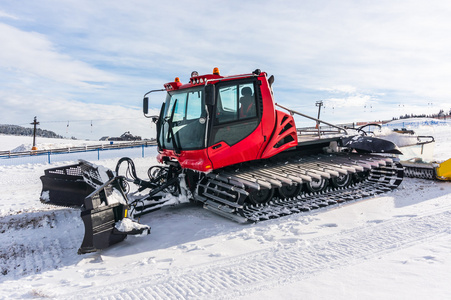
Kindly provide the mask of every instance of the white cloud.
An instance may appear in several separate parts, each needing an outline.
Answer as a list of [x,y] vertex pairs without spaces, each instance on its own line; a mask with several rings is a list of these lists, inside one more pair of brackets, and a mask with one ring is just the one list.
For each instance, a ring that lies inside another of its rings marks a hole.
[[324,88],[320,89],[331,93],[348,93],[346,94],[355,93],[356,91],[356,87],[348,85],[341,85],[337,86],[333,86],[329,88]]
[[[225,75],[249,72],[257,68],[275,75],[276,101],[286,106],[297,107],[311,115],[316,115],[315,101],[325,100],[324,117],[331,121],[359,118],[388,118],[399,115],[398,108],[402,103],[408,109],[424,108],[433,101],[435,108],[451,106],[448,87],[451,80],[451,40],[447,38],[451,29],[451,1],[380,1],[374,2],[321,0],[317,1],[227,1],[214,6],[195,0],[171,6],[164,2],[133,1],[28,1],[0,3],[0,38],[8,42],[0,50],[0,78],[4,86],[3,96],[47,99],[53,103],[68,103],[69,99],[82,103],[92,111],[84,111],[84,115],[101,114],[112,104],[139,106],[142,94],[151,89],[160,87],[177,76],[186,82],[192,70],[208,73],[217,65]],[[10,110],[17,110],[22,106],[17,105]],[[106,105],[97,107],[94,103]]]
[[12,19],[13,20],[17,20],[19,19],[15,16],[9,14],[5,12],[0,10],[0,18]]
[[362,108],[366,108],[367,105],[371,105],[370,102],[372,99],[372,97],[368,95],[354,94],[356,95],[351,95],[344,98],[330,98],[324,101],[325,105],[328,107],[336,108],[357,107]]
[[[0,51],[0,67],[21,76],[30,77],[40,77],[48,79],[58,83],[63,83],[78,87],[84,88],[101,87],[103,83],[112,81],[116,78],[106,72],[93,67],[84,62],[74,59],[67,55],[60,53],[57,49],[44,35],[34,32],[26,32],[5,24],[0,23],[0,38],[3,42]],[[2,76],[6,76],[5,71]]]

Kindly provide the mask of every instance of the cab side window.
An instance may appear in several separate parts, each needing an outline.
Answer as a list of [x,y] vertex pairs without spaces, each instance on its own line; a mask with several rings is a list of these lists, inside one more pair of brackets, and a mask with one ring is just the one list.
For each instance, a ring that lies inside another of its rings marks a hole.
[[214,118],[211,145],[223,141],[230,145],[233,145],[254,131],[258,124],[257,114],[256,99],[257,99],[253,82],[247,83],[220,86],[218,89],[217,97],[217,104]]
[[242,85],[240,88],[240,92],[241,96],[239,100],[239,118],[242,119],[256,117],[256,99],[255,94],[253,89],[253,85],[247,84],[249,85]]
[[253,83],[247,83],[241,84],[220,87],[218,91],[218,104],[216,112],[215,124],[221,124],[233,121],[236,121],[257,116],[256,103],[256,98]]

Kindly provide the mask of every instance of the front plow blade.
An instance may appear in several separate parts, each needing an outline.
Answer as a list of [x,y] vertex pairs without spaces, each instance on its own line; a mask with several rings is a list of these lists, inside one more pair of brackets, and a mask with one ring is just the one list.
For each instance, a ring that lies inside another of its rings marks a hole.
[[128,207],[125,201],[125,196],[121,190],[117,189],[113,186],[116,182],[116,178],[112,178],[86,197],[82,208],[81,217],[84,223],[85,229],[85,233],[83,241],[78,253],[81,254],[94,252],[100,249],[104,249],[125,239],[127,235],[138,235],[150,233],[150,227],[133,221],[127,217],[127,211]]
[[104,206],[96,209],[81,211],[81,217],[84,223],[85,231],[83,241],[78,251],[78,254],[82,254],[86,253],[95,252],[101,249],[104,249],[125,239],[127,235],[126,233],[122,233],[116,230],[114,226],[118,219],[120,219],[119,214],[123,214],[123,205],[119,204],[114,205]]
[[113,172],[106,168],[92,164],[86,161],[80,160],[79,164],[48,169],[41,178],[43,186],[41,196],[41,202],[59,206],[80,208],[85,230],[83,241],[78,251],[79,254],[89,253],[104,249],[125,239],[127,235],[142,235],[150,233],[150,227],[138,223],[127,217],[128,206],[127,198],[122,189],[118,178],[114,176]]

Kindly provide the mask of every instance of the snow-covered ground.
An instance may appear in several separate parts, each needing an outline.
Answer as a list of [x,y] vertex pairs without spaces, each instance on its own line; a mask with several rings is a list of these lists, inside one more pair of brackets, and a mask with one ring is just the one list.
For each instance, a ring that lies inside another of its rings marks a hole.
[[[451,183],[405,178],[401,186],[393,192],[326,210],[294,215],[250,225],[242,225],[220,217],[192,203],[166,208],[142,217],[140,222],[152,226],[152,235],[141,237],[130,237],[123,242],[97,253],[82,255],[75,254],[85,233],[79,211],[45,206],[38,201],[41,188],[39,177],[49,164],[28,164],[15,166],[0,166],[0,299],[32,298],[83,299],[348,299],[450,299],[451,288]],[[437,140],[433,159],[444,160],[451,157],[451,127],[446,126],[421,126],[415,129],[418,134],[434,136]],[[142,177],[150,165],[156,163],[154,159],[141,158],[134,160]],[[94,163],[114,169],[116,160],[109,159]],[[0,136],[0,145],[11,143],[6,136]],[[21,141],[10,149],[25,143]]]
[[[108,141],[88,141],[82,140],[60,139],[52,138],[36,137],[36,145],[39,150],[45,150],[58,148],[62,148],[75,147],[89,145],[98,145],[111,143]],[[33,137],[29,136],[13,136],[0,134],[0,151],[9,151],[16,152],[29,151],[32,149],[33,141]]]

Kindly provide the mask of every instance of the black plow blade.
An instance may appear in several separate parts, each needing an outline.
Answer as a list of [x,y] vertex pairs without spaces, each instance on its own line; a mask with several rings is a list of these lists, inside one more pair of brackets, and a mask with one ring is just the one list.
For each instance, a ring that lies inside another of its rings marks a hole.
[[150,226],[140,224],[128,218],[127,213],[128,206],[125,202],[125,196],[121,190],[114,188],[115,177],[108,181],[92,193],[85,198],[85,203],[82,208],[81,217],[85,226],[85,233],[83,241],[78,253],[82,254],[96,251],[100,249],[104,249],[125,239],[127,235],[133,235],[150,234]]
[[84,203],[84,198],[95,190],[95,189],[84,181],[81,168],[82,164],[81,162],[78,164],[54,168],[45,170],[45,175],[40,177],[42,184],[42,190],[40,199],[41,203],[67,207],[80,208]]
[[43,186],[41,196],[41,202],[54,205],[77,208],[81,208],[81,216],[85,228],[85,232],[82,244],[78,251],[79,254],[94,252],[108,247],[124,240],[127,235],[141,235],[150,233],[150,227],[139,223],[127,218],[128,208],[127,198],[122,189],[118,179],[111,170],[80,160],[79,164],[49,169],[47,169],[41,179]]

